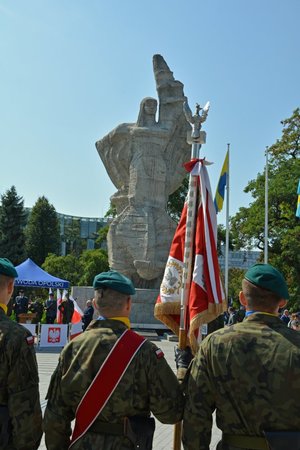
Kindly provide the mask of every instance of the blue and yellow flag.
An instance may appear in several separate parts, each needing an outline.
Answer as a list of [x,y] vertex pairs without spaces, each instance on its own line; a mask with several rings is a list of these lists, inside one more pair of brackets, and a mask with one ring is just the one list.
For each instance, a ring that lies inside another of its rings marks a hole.
[[300,218],[300,180],[299,180],[297,193],[298,195],[298,200],[297,204],[296,217]]
[[221,172],[221,173],[217,188],[214,201],[215,208],[217,213],[221,211],[222,210],[225,194],[225,187],[227,183],[227,179],[229,171],[229,151],[227,151],[226,155]]

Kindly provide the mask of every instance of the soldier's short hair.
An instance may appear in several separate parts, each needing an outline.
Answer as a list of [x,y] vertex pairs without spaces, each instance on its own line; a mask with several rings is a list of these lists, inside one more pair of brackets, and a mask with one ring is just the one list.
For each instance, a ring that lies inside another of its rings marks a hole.
[[252,309],[258,310],[262,308],[270,306],[275,307],[280,303],[281,297],[273,292],[263,288],[257,286],[245,279],[243,279],[242,284],[242,289],[248,303],[248,307]]
[[99,310],[104,311],[106,310],[118,312],[121,308],[122,309],[130,295],[113,290],[109,288],[103,288],[95,290],[95,302]]

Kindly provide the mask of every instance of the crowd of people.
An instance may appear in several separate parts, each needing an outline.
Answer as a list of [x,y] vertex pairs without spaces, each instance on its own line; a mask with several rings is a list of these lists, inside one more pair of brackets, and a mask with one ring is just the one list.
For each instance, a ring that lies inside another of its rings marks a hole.
[[280,318],[288,327],[294,329],[292,330],[300,331],[300,312],[296,312],[290,313],[288,309],[285,309],[280,317]]
[[[13,309],[17,322],[20,322],[20,315],[25,314],[32,313],[34,314],[32,323],[40,323],[45,312],[45,324],[53,324],[58,321],[58,315],[61,315],[59,322],[63,324],[67,324],[71,323],[74,312],[74,301],[70,297],[68,293],[65,293],[64,298],[58,303],[52,292],[49,293],[49,297],[45,302],[39,299],[33,299],[29,300],[25,294],[23,289],[20,289],[17,296],[14,298]],[[86,308],[84,309],[82,317],[83,331],[85,330],[93,318],[94,313],[94,309],[92,300],[86,300]]]
[[[224,314],[224,325],[229,326],[243,321],[245,317],[245,313],[246,313],[245,309],[242,304],[238,309],[233,306],[229,306],[227,311]],[[282,322],[284,322],[288,327],[294,329],[292,330],[300,331],[300,312],[294,312],[290,313],[288,309],[284,309],[283,312],[278,310],[278,316]]]
[[[157,346],[130,329],[130,315],[135,288],[130,279],[115,271],[99,273],[94,280],[94,305],[99,315],[87,325],[84,332],[67,344],[61,352],[57,368],[52,376],[47,395],[47,406],[43,420],[39,400],[37,363],[31,333],[7,317],[7,305],[12,294],[17,273],[10,261],[0,257],[0,449],[37,450],[44,430],[47,450],[95,450],[151,450],[155,423],[152,414],[163,423],[175,424],[182,420],[182,441],[184,450],[209,450],[212,427],[212,416],[215,411],[217,424],[222,431],[222,439],[217,446],[218,450],[273,450],[300,449],[300,424],[298,400],[300,385],[300,335],[277,314],[285,307],[289,297],[287,285],[281,273],[269,264],[256,264],[245,273],[239,297],[244,313],[244,319],[211,333],[201,342],[198,352],[193,356],[189,347],[175,349],[176,368],[184,375],[181,383]],[[85,309],[88,322],[92,316],[90,301]],[[287,385],[289,390],[288,405],[286,395]],[[75,418],[73,433],[71,424]]]

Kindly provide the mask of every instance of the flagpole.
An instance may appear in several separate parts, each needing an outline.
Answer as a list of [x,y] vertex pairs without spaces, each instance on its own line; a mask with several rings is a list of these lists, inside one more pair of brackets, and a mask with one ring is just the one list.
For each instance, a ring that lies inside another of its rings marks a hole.
[[265,154],[266,158],[265,175],[265,216],[264,235],[264,263],[267,264],[268,262],[268,147],[266,147],[266,150]]
[[227,302],[228,302],[228,289],[229,267],[229,215],[229,186],[230,179],[229,181],[230,165],[230,145],[228,142],[227,146],[228,160],[228,168],[226,176],[226,225],[225,246],[225,294]]
[[[189,178],[188,198],[187,205],[187,215],[185,239],[184,256],[184,263],[182,284],[181,297],[180,322],[179,333],[179,348],[183,350],[186,346],[186,340],[187,340],[185,323],[186,307],[190,288],[192,269],[194,236],[195,228],[195,220],[197,201],[197,177],[193,176],[190,173]],[[200,154],[201,144],[197,143],[192,143],[191,159],[199,158]]]
[[[195,233],[195,220],[197,205],[197,176],[189,175],[189,184],[187,206],[187,214],[185,238],[183,269],[181,296],[180,316],[179,337],[178,345],[179,349],[185,349],[187,340],[186,323],[186,314],[192,275],[193,253]],[[196,111],[193,116],[186,100],[183,105],[184,113],[188,122],[192,127],[192,132],[188,139],[188,143],[192,145],[191,152],[191,159],[199,158],[202,144],[205,143],[206,135],[205,131],[200,131],[202,123],[206,120],[209,109],[209,103],[208,101],[203,109],[196,103]],[[178,422],[174,427],[173,444],[173,450],[181,450],[181,444],[182,422]],[[200,116],[201,109],[202,111]]]

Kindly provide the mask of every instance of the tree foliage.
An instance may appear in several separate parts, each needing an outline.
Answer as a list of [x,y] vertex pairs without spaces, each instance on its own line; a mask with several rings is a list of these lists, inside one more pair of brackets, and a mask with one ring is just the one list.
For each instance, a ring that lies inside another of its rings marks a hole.
[[43,263],[49,253],[53,253],[57,254],[59,252],[60,242],[60,236],[59,223],[55,208],[49,202],[43,195],[37,201],[33,207],[30,215],[26,229],[26,244],[28,255],[33,260],[39,265]]
[[82,275],[79,281],[79,285],[90,286],[92,285],[94,277],[98,274],[109,270],[108,259],[107,252],[102,249],[97,249],[95,250],[87,250],[83,252],[80,258],[80,262],[82,267]]
[[66,247],[66,254],[72,253],[78,257],[80,256],[82,252],[86,247],[86,242],[81,236],[81,224],[79,218],[70,218],[65,221],[64,226],[64,234],[61,238],[64,243],[65,241]]
[[54,254],[49,254],[46,258],[44,263],[42,266],[43,269],[52,275],[65,280],[69,281],[72,286],[79,284],[80,277],[82,276],[82,266],[80,260],[73,254],[69,254],[65,256],[58,256]]
[[65,256],[58,256],[54,254],[49,254],[42,267],[52,275],[69,281],[72,286],[78,285],[91,286],[94,278],[98,273],[109,270],[107,252],[102,249],[97,249],[95,250],[86,250],[81,254],[79,258],[74,254],[69,254]]
[[[226,242],[226,229],[224,225],[220,224],[217,227],[217,250],[218,256],[222,255],[223,253],[222,248],[226,249],[225,248]],[[229,231],[229,250],[234,250],[233,239],[231,231]]]
[[238,308],[239,306],[239,293],[241,290],[243,277],[244,279],[245,270],[237,268],[231,268],[229,269],[228,278],[228,299],[232,302],[234,307]]
[[[281,138],[268,149],[269,156],[268,173],[268,231],[269,236],[268,243],[268,258],[270,263],[274,265],[285,274],[289,287],[291,299],[291,303],[300,308],[300,225],[299,220],[295,215],[297,200],[297,186],[299,181],[300,169],[299,151],[300,147],[300,112],[298,107],[293,113],[291,117],[282,121],[283,129]],[[247,207],[241,207],[231,221],[231,227],[236,248],[253,248],[264,249],[264,222],[265,200],[265,178],[264,173],[259,173],[256,179],[249,182],[244,191],[252,194],[253,202]]]
[[101,247],[106,240],[107,240],[107,236],[109,229],[109,225],[105,225],[105,226],[99,229],[97,233],[98,236],[96,240],[95,239],[95,244],[100,247]]
[[187,195],[188,191],[189,179],[189,175],[186,175],[181,185],[174,193],[170,195],[167,204],[167,211],[170,216],[178,223],[180,219],[181,214]]
[[26,259],[25,238],[24,229],[26,222],[26,215],[23,198],[18,196],[15,186],[13,186],[5,192],[1,197],[0,218],[0,255],[11,260],[13,264],[18,265]]

